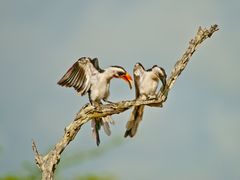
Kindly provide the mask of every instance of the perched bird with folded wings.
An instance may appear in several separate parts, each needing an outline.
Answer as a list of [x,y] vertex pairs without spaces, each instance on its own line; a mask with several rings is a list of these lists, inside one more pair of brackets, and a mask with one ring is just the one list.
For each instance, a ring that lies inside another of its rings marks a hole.
[[[157,96],[157,91],[156,93],[159,83],[160,79],[164,87],[166,84],[166,80],[167,76],[164,69],[163,68],[156,65],[155,65],[151,68],[147,70],[143,67],[141,63],[137,63],[134,67],[133,74],[134,72],[134,79],[136,95],[136,99],[141,99],[156,98]],[[126,125],[126,133],[125,131],[124,137],[128,137],[126,136],[132,137],[136,134],[138,127],[139,124],[143,117],[144,105],[139,105],[141,106],[135,106],[130,116],[130,118]]]
[[[103,70],[99,67],[99,63],[97,58],[82,57],[76,62],[71,67],[58,82],[59,85],[66,87],[73,87],[77,91],[79,95],[84,96],[82,95],[88,94],[89,100],[92,105],[95,106],[102,104],[102,100],[106,102],[111,102],[108,101],[110,84],[111,79],[116,78],[120,78],[127,82],[132,89],[131,83],[133,78],[129,75],[123,67],[119,66],[111,66]],[[92,126],[92,131],[93,135],[96,139],[97,147],[100,143],[99,130],[102,125],[107,136],[111,134],[109,122],[112,122],[111,117],[109,116],[98,118],[99,119],[93,119],[91,124]]]

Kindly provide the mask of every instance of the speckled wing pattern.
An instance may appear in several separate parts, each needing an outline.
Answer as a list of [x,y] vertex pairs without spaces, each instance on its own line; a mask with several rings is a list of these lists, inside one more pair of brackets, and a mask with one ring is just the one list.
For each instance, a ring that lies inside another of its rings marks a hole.
[[76,62],[72,65],[72,66],[64,75],[58,82],[59,85],[66,87],[73,87],[79,94],[84,95],[87,93],[91,86],[91,79],[95,74],[99,72],[98,68],[100,69],[98,65],[98,61],[96,58],[92,60],[89,58],[81,58]]

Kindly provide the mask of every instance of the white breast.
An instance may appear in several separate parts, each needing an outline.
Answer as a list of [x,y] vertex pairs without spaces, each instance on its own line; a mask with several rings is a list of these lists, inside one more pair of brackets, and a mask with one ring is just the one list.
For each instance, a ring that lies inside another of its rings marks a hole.
[[109,84],[106,79],[104,75],[103,74],[99,74],[93,78],[92,79],[91,92],[90,97],[91,95],[91,100],[94,101],[99,101],[103,99],[107,99],[107,98],[109,95]]
[[141,77],[140,82],[139,93],[141,94],[154,95],[156,92],[156,90],[158,86],[159,81],[154,79],[153,78],[153,73],[151,72],[145,72]]

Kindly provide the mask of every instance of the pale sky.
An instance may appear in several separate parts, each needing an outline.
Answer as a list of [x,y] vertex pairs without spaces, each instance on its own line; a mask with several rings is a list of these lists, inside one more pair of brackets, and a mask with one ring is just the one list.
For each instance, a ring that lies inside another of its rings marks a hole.
[[[0,79],[1,83],[0,106],[1,123],[0,128],[0,174],[22,171],[21,165],[25,161],[34,161],[31,145],[31,139],[35,140],[41,153],[45,152],[56,143],[63,134],[64,127],[70,123],[80,108],[88,101],[87,97],[77,96],[73,89],[60,88],[56,83],[66,71],[81,56],[98,57],[102,68],[112,65],[121,65],[131,73],[135,62],[141,62],[147,69],[155,64],[164,67],[169,75],[174,64],[182,55],[188,44],[189,40],[193,37],[199,26],[208,27],[217,23],[221,29],[213,37],[205,42],[194,55],[186,69],[182,74],[171,91],[163,109],[151,108],[146,108],[143,119],[136,137],[132,139],[124,139],[123,145],[99,158],[71,170],[72,175],[81,172],[90,172],[102,174],[111,173],[124,180],[142,179],[191,180],[240,180],[240,119],[240,94],[239,58],[240,26],[239,20],[240,14],[240,2],[236,0],[224,1],[218,0],[187,1],[113,1],[62,1],[0,0]],[[90,126],[86,125],[63,154],[69,154],[74,151],[97,148],[91,136]],[[134,90],[130,91],[127,85],[122,81],[114,79],[111,83],[111,93],[110,100],[117,101],[124,99],[133,99],[135,94]],[[112,128],[112,136],[123,136],[130,110],[122,114],[113,116],[117,124]],[[101,141],[100,150],[112,137],[106,137],[101,131]]]

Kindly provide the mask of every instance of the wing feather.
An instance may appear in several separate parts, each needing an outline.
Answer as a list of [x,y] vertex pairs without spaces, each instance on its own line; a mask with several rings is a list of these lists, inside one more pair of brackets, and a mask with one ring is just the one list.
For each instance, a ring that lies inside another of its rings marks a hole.
[[136,97],[137,99],[140,95],[140,90],[139,92],[141,77],[142,79],[143,74],[145,71],[144,67],[139,63],[138,63],[136,64],[135,64],[133,72],[134,76],[134,80],[135,90]]
[[135,92],[135,97],[138,98],[140,94],[139,90],[139,86],[140,82],[139,84],[140,80],[140,77],[135,75],[134,73],[134,78]]
[[158,79],[162,81],[163,86],[167,85],[166,84],[166,81],[167,75],[164,69],[163,68],[156,65],[155,64],[152,68],[152,70],[155,70],[156,74]]
[[98,73],[99,73],[95,66],[96,64],[98,67],[98,60],[94,60],[94,65],[93,62],[90,58],[82,57],[84,58],[80,58],[77,62],[75,62],[72,66],[64,75],[58,82],[59,85],[66,87],[73,87],[78,93],[82,95],[86,94],[89,90],[91,86],[91,78]]

